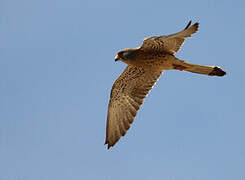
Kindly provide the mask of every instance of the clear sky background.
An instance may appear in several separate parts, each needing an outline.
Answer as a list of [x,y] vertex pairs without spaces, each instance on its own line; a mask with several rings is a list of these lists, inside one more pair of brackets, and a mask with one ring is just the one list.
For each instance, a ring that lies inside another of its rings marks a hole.
[[[212,0],[200,1],[173,1],[93,0],[0,0],[0,180],[115,180],[134,179],[149,180],[154,179],[177,180],[218,180],[245,179],[245,115],[244,100],[245,86],[244,73],[245,61],[244,57],[245,25],[245,1]],[[117,51],[123,48],[139,46],[144,38],[148,36],[174,33],[184,28],[189,20],[200,22],[200,29],[193,37],[188,39],[176,56],[181,59],[200,64],[221,66],[228,74],[224,77],[213,77],[177,71],[166,71],[152,90],[138,114],[130,130],[109,152],[104,145],[108,100],[112,84],[126,66],[123,62],[114,63],[114,57]]]

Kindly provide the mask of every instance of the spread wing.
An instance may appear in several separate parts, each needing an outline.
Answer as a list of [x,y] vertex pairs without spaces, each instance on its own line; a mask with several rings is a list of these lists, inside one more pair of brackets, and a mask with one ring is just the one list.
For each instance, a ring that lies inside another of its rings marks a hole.
[[190,21],[184,30],[181,31],[177,33],[170,35],[159,36],[155,36],[144,39],[143,43],[141,47],[142,50],[146,50],[163,51],[173,54],[179,50],[184,42],[185,38],[189,37],[197,31],[199,26],[199,23],[194,23],[196,24],[191,25],[191,21]]
[[105,144],[108,144],[108,150],[112,146],[119,140],[121,136],[124,136],[132,123],[144,99],[148,93],[152,88],[163,71],[156,71],[146,70],[142,68],[131,66],[129,65],[114,83],[112,87],[108,109],[107,122],[106,133],[106,137]]

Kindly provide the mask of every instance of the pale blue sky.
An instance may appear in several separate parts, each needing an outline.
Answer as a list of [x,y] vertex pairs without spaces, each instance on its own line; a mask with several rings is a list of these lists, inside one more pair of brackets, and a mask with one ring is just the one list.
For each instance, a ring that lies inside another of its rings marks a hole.
[[[0,0],[0,7],[0,180],[116,180],[134,179],[149,180],[154,179],[177,180],[218,180],[245,179],[245,110],[244,106],[245,96],[244,70],[245,62],[243,55],[245,36],[245,1],[227,1],[223,0],[209,1],[173,1],[91,0]],[[112,83],[125,68],[125,64],[113,62],[117,51],[123,48],[139,46],[144,38],[148,36],[174,33],[185,27],[189,20],[200,22],[200,29],[193,37],[188,39],[176,57],[195,63],[220,66],[229,73],[224,77],[209,77],[186,72],[166,71],[151,92],[138,114],[132,127],[126,136],[121,139],[118,144],[108,151],[104,145],[107,108]]]

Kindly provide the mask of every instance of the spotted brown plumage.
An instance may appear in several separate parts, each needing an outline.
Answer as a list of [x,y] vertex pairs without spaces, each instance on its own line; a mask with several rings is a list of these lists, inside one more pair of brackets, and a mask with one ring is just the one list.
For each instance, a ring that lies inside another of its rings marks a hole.
[[142,50],[152,51],[150,50],[158,51],[163,51],[166,53],[173,54],[179,50],[184,42],[185,38],[189,37],[197,31],[199,26],[199,23],[195,23],[194,25],[190,26],[190,22],[187,27],[182,31],[178,33],[170,35],[159,36],[155,36],[144,39],[143,43],[141,47],[141,51]]
[[123,136],[124,136],[132,123],[144,99],[156,82],[162,73],[163,70],[170,70],[172,69],[188,71],[190,72],[212,76],[224,76],[226,73],[220,68],[216,66],[206,66],[189,63],[178,59],[174,55],[181,47],[184,42],[185,38],[190,37],[198,30],[199,23],[191,24],[191,20],[182,31],[171,35],[159,36],[155,36],[144,39],[142,46],[135,48],[129,48],[119,51],[115,57],[115,61],[119,60],[129,65],[114,83],[112,87],[108,109],[105,144],[108,144],[108,149],[113,146]]
[[113,145],[119,140],[121,136],[124,136],[126,132],[129,128],[133,121],[145,97],[152,88],[155,83],[160,76],[163,71],[156,71],[146,70],[142,68],[138,67],[131,66],[127,66],[125,70],[115,82],[113,85],[111,92],[109,105],[108,110],[107,124],[106,135],[106,139],[105,143],[108,144],[108,148]]

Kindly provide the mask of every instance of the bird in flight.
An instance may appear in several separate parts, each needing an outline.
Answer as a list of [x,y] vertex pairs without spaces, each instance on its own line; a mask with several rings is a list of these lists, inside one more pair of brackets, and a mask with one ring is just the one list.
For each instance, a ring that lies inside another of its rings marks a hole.
[[193,64],[179,59],[174,55],[181,47],[184,42],[185,38],[190,37],[198,30],[199,23],[191,24],[191,20],[184,29],[177,33],[169,35],[157,36],[149,37],[143,40],[141,47],[124,49],[118,52],[115,58],[115,61],[122,61],[128,65],[120,76],[116,80],[113,85],[111,91],[107,117],[106,134],[106,138],[105,143],[108,149],[116,144],[119,139],[124,136],[132,123],[144,99],[161,75],[164,70],[169,70],[173,69],[212,76],[223,76],[227,73],[219,67]]

